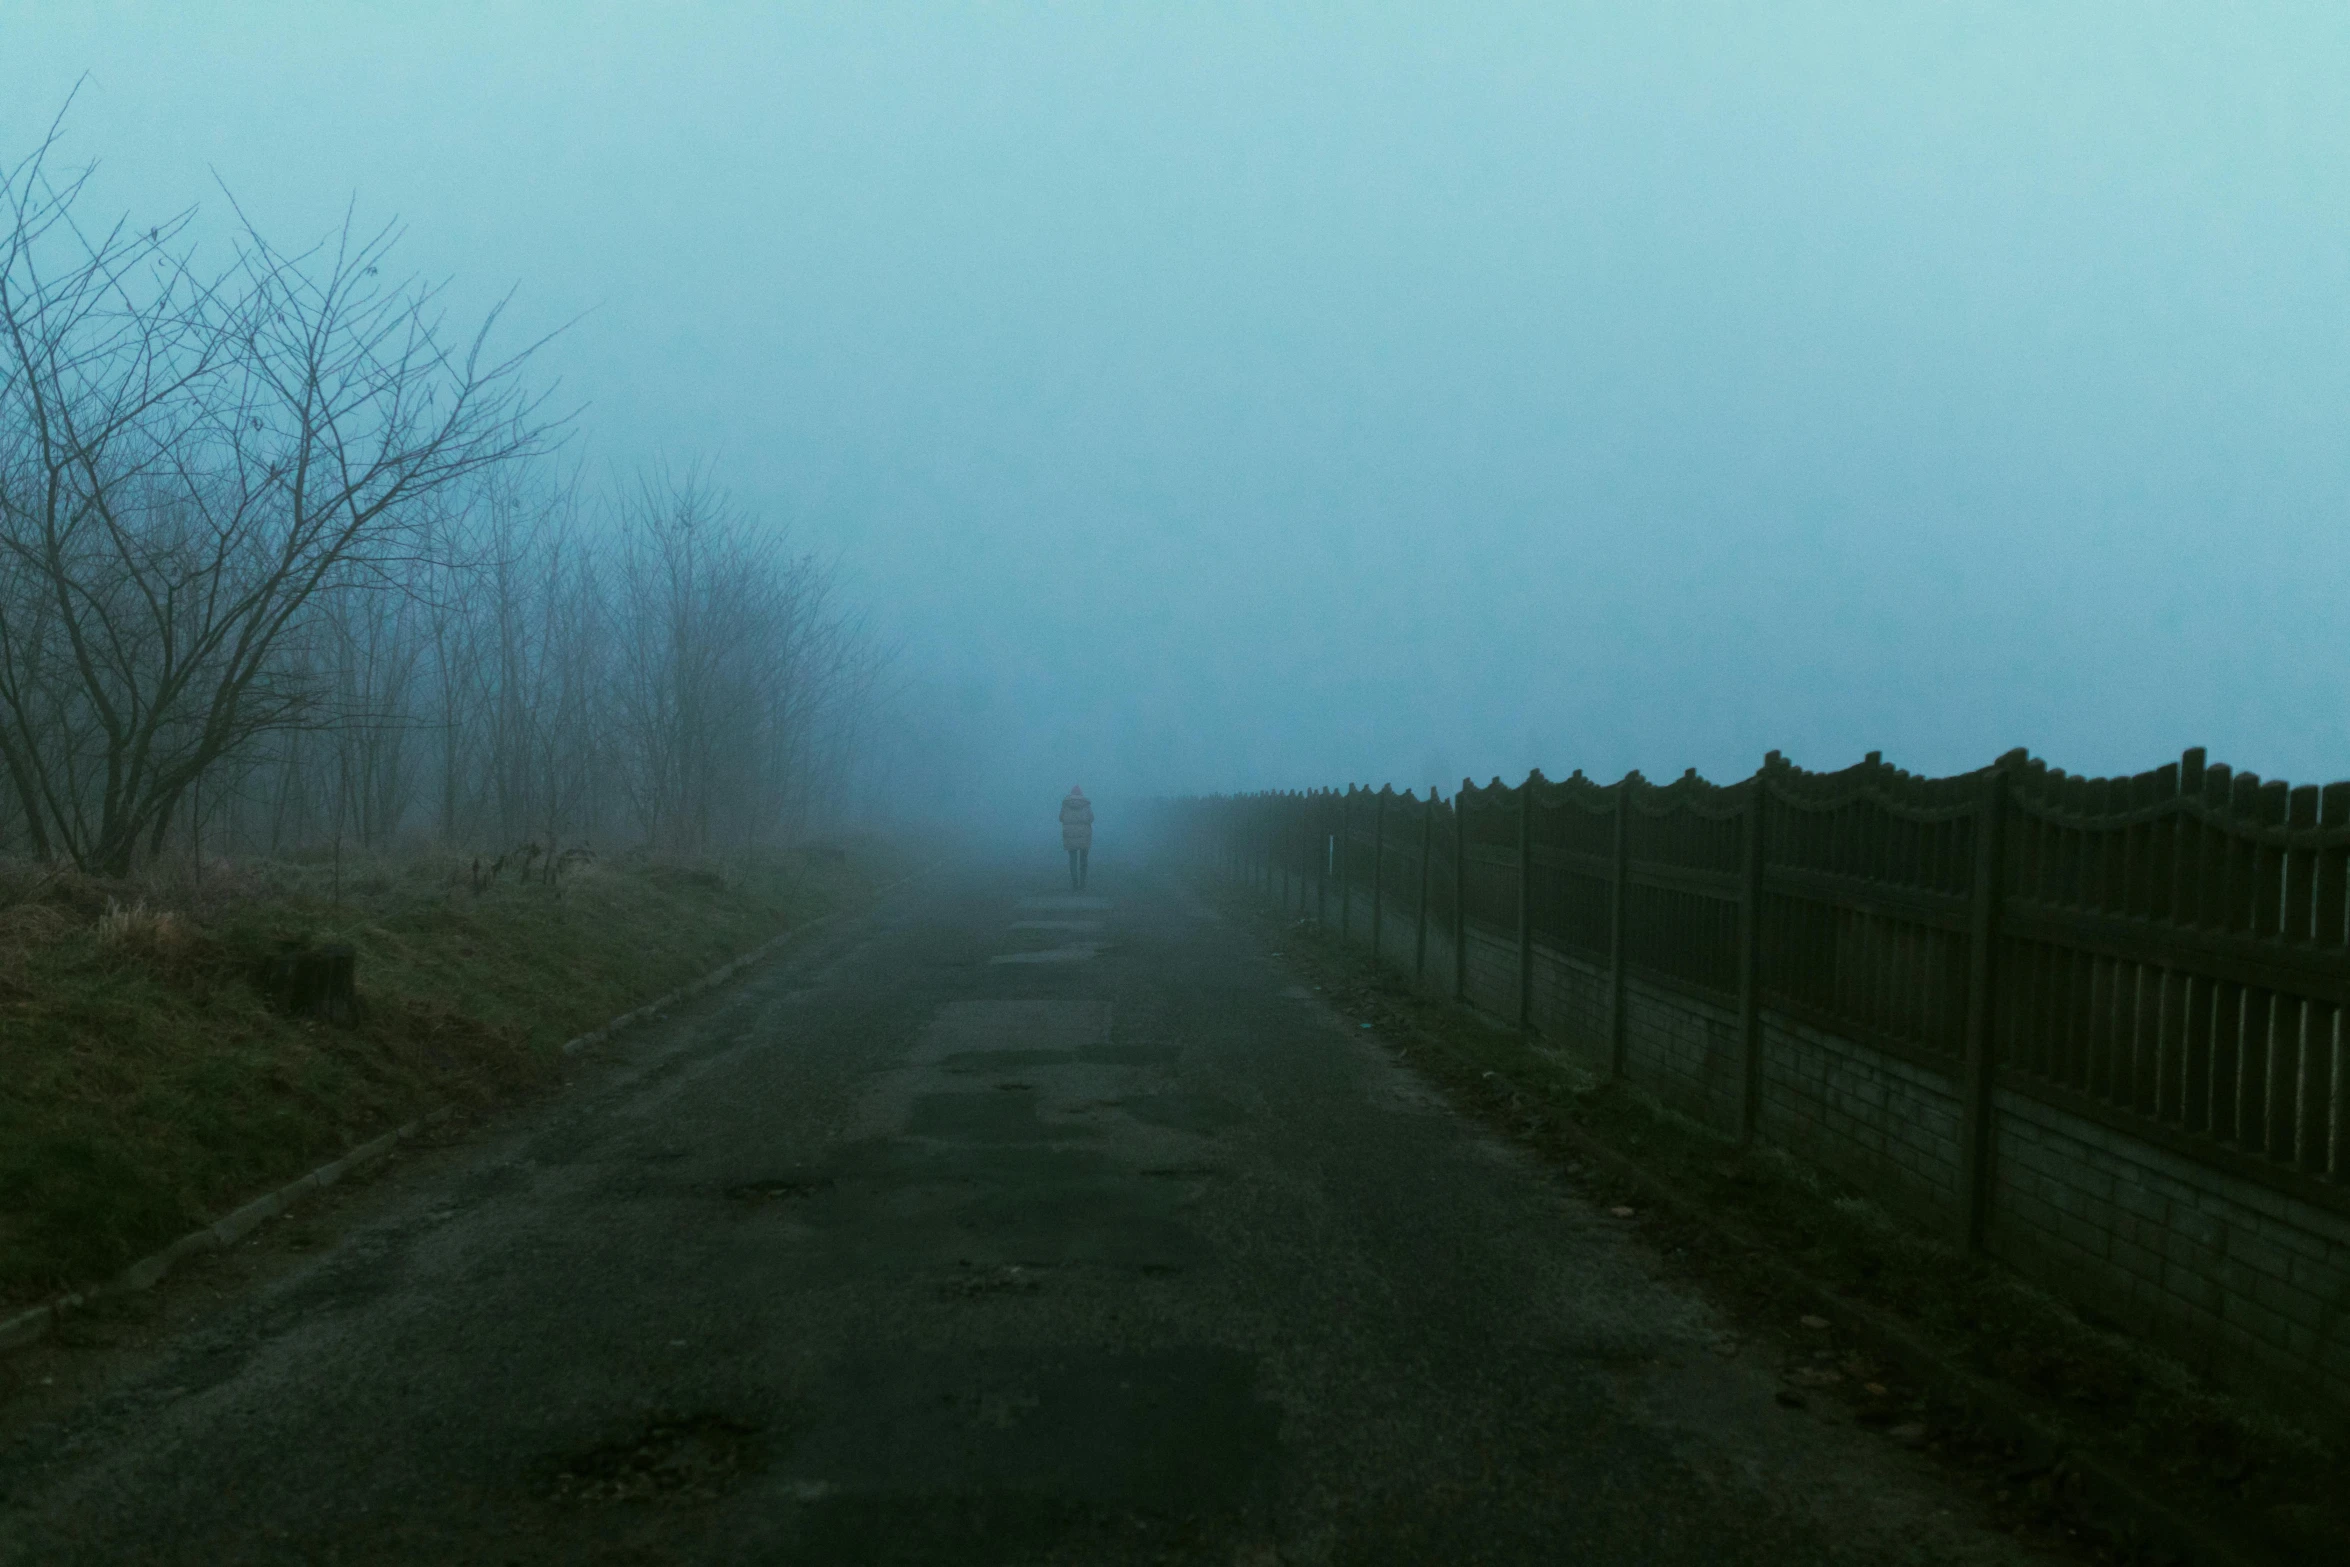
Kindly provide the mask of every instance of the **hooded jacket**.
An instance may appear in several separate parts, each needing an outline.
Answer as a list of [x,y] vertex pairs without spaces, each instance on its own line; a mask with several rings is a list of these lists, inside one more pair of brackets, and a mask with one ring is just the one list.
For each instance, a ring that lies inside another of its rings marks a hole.
[[1059,808],[1064,847],[1068,849],[1090,849],[1093,820],[1092,804],[1089,799],[1074,791],[1069,795],[1064,797]]

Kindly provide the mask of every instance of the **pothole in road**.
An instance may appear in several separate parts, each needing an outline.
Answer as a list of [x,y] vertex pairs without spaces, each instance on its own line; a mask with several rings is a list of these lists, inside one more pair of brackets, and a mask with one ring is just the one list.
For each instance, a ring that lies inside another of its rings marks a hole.
[[726,1416],[707,1413],[656,1418],[635,1438],[586,1451],[560,1463],[548,1492],[554,1502],[575,1505],[655,1504],[691,1505],[715,1500],[755,1467],[759,1456],[758,1428]]
[[1083,1064],[1140,1067],[1175,1065],[1180,1056],[1180,1048],[1175,1046],[1129,1045],[1104,1045],[1083,1046],[1074,1053]]
[[988,961],[994,965],[1017,964],[1056,964],[1089,961],[1101,952],[1112,950],[1108,945],[1096,943],[1079,943],[1060,947],[991,956]]
[[941,1283],[939,1291],[943,1297],[951,1299],[969,1299],[999,1295],[1026,1295],[1038,1293],[1042,1287],[1045,1270],[1037,1267],[1014,1264],[987,1266],[963,1262],[958,1264],[956,1273]]
[[1126,1113],[1142,1123],[1193,1133],[1212,1133],[1234,1124],[1244,1117],[1237,1107],[1210,1095],[1183,1091],[1130,1096],[1125,1102]]
[[1072,1064],[1077,1058],[1077,1053],[1069,1050],[1034,1049],[1006,1049],[996,1050],[958,1051],[944,1057],[940,1063],[942,1070],[952,1073],[979,1072]]
[[781,1177],[735,1184],[726,1188],[725,1195],[739,1202],[755,1204],[803,1199],[828,1190],[835,1184],[829,1179],[819,1178]]

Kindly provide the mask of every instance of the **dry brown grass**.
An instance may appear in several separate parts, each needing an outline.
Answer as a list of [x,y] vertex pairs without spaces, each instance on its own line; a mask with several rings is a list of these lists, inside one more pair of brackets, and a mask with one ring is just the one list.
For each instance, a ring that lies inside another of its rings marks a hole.
[[[890,879],[891,851],[871,841],[815,878],[796,863],[683,868],[642,862],[595,865],[551,885],[503,880],[475,893],[458,857],[418,857],[333,866],[268,862],[126,883],[0,866],[0,1308],[92,1282],[232,1206],[437,1103],[496,1104],[548,1082],[562,1041],[694,978],[779,931]],[[341,1029],[273,1013],[247,980],[258,959],[285,941],[346,940],[357,949],[364,1021]]]
[[93,931],[99,949],[149,955],[169,960],[186,951],[193,933],[191,923],[173,911],[150,908],[142,898],[126,906],[110,898]]

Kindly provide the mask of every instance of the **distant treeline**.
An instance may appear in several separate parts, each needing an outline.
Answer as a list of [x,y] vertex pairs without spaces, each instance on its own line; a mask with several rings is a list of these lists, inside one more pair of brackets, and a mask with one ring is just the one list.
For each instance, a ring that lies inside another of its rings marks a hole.
[[249,226],[208,266],[184,218],[152,227],[88,225],[82,172],[56,172],[50,143],[0,173],[0,850],[117,876],[159,856],[291,851],[331,841],[381,848],[414,836],[475,845],[593,841],[695,855],[793,837],[843,804],[880,660],[828,568],[722,503],[698,477],[650,479],[594,496],[553,468],[561,426],[523,379],[529,350],[500,357],[487,347],[497,315],[453,337],[435,290],[391,275],[395,232],[346,229],[299,253],[278,249]]

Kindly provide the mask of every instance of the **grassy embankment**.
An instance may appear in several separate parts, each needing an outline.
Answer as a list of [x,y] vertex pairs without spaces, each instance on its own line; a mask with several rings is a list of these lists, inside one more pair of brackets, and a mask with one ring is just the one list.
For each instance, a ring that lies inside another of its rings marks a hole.
[[[254,864],[191,883],[113,884],[0,867],[0,1311],[95,1282],[198,1225],[432,1106],[488,1104],[530,1092],[553,1079],[563,1041],[694,979],[772,936],[854,901],[899,874],[882,844],[852,841],[844,858],[685,868],[632,859],[570,866],[553,882],[505,875],[474,891],[471,860]],[[351,1028],[285,1017],[264,1002],[249,979],[255,961],[290,940],[341,940],[354,946],[364,1018]]]
[[[1743,1250],[1651,1206],[1589,1160],[1585,1140],[1615,1152],[1701,1210],[1725,1219],[1814,1282],[1894,1316],[1953,1363],[2025,1397],[2064,1435],[2054,1450],[2025,1451],[1978,1429],[1864,1356],[1830,1348],[1859,1423],[1908,1433],[1973,1478],[1999,1517],[2022,1534],[2125,1560],[2071,1493],[2062,1448],[2093,1450],[2140,1476],[2171,1502],[2282,1560],[2349,1559],[2350,1511],[2343,1447],[2323,1434],[2207,1386],[2114,1326],[2090,1319],[1996,1264],[1964,1256],[1943,1239],[1897,1221],[1865,1194],[1765,1146],[1742,1148],[1628,1084],[1607,1081],[1577,1058],[1451,1002],[1424,997],[1308,921],[1287,923],[1248,892],[1225,887],[1224,907],[1250,922],[1345,1015],[1366,1023],[1439,1086],[1457,1108],[1531,1148],[1605,1204],[1632,1205],[1659,1250],[1751,1325],[1784,1332],[1813,1309]],[[1816,1387],[1820,1333],[1797,1333],[1804,1356],[1795,1387]]]

